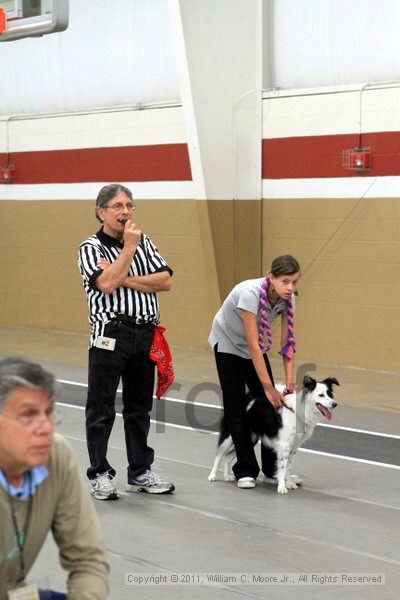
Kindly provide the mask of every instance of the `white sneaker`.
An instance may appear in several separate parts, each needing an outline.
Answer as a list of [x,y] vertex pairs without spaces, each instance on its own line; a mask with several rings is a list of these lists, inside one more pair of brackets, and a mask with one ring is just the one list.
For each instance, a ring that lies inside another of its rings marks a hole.
[[237,486],[240,488],[245,489],[254,488],[256,484],[255,483],[255,479],[252,477],[241,477],[237,482]]
[[168,494],[174,492],[175,488],[174,484],[163,481],[150,469],[147,469],[144,473],[129,481],[126,487],[126,491],[131,492],[146,492],[152,494]]
[[111,476],[108,472],[104,472],[106,473],[97,474],[95,478],[90,480],[91,486],[91,493],[94,498],[98,500],[114,500],[118,499],[118,495],[115,483],[115,478]]
[[[297,485],[299,485],[303,484],[303,479],[297,475],[292,473],[291,477],[291,481]],[[264,483],[270,483],[275,485],[279,484],[276,477],[272,477],[264,476]]]

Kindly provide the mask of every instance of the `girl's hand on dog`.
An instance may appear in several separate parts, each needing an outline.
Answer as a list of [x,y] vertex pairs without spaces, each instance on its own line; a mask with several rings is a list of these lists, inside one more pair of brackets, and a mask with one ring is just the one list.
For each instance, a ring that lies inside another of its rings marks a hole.
[[278,409],[284,403],[284,399],[280,392],[273,386],[270,384],[266,384],[264,388],[265,393],[267,398],[272,405],[273,405],[275,409]]
[[283,396],[285,396],[288,394],[297,393],[297,389],[295,384],[287,384],[285,389],[283,392]]

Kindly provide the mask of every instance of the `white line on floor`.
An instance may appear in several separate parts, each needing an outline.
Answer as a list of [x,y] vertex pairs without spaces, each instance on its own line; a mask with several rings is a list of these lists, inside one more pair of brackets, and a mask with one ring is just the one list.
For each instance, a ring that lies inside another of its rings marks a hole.
[[[318,423],[318,426],[345,431],[370,435],[400,440],[400,435],[389,434],[367,430],[335,425],[324,423]],[[87,384],[67,380],[57,379],[59,383],[75,386],[87,388]],[[222,408],[218,405],[215,405],[195,402],[197,403],[189,403],[195,406],[215,409],[219,410]],[[166,401],[184,404],[186,404],[187,400],[168,397],[161,398]],[[175,427],[180,428],[205,432],[203,430],[182,426],[177,426]],[[122,393],[122,389],[118,389],[118,393]],[[173,426],[173,424],[169,424],[167,425]],[[153,398],[156,399],[155,395]]]
[[[400,470],[400,466],[391,464],[374,461],[343,455],[341,455],[304,448],[299,448],[298,451],[336,459],[344,460],[386,468]],[[218,432],[194,428],[186,426],[169,423],[162,421],[158,421],[151,419],[150,423],[164,425],[169,427],[191,431],[195,431],[204,434],[218,435]],[[80,410],[84,410],[84,407],[58,402],[57,405]],[[122,414],[116,412],[116,416],[122,418]]]
[[[76,382],[71,381],[67,380],[58,379],[56,380],[60,383],[74,386],[88,388],[87,384]],[[209,404],[196,402],[191,404],[202,407],[215,409],[220,410],[220,405],[213,404]],[[188,404],[187,400],[169,397],[162,397],[161,400],[168,401],[177,403]],[[122,394],[122,389],[118,388],[117,391],[118,393]],[[156,395],[152,397],[156,400]]]
[[332,453],[318,451],[310,449],[303,448],[299,448],[298,451],[312,454],[321,455],[332,458],[344,460],[377,466],[394,469],[396,470],[400,470],[400,466],[396,465],[363,459],[344,455],[340,455]]
[[367,430],[347,427],[327,424],[325,423],[318,423],[318,426],[322,427],[326,427],[331,429],[335,429],[364,434],[395,439],[400,439],[400,435],[389,434]]

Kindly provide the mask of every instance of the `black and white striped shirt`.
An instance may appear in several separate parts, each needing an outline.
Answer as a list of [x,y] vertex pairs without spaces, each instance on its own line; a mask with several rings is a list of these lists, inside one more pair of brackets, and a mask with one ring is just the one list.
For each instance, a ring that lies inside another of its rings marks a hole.
[[[96,337],[104,334],[104,325],[119,314],[159,323],[159,307],[156,293],[144,293],[122,286],[118,287],[113,293],[107,294],[99,290],[96,286],[96,279],[102,272],[97,265],[100,259],[104,259],[111,263],[117,259],[123,247],[123,243],[104,233],[102,227],[97,233],[89,238],[80,245],[78,255],[78,265],[81,274],[89,308],[89,320],[92,332],[90,346],[94,345]],[[171,270],[150,239],[146,234],[142,234],[141,240],[132,259],[128,274],[130,276],[140,276],[168,270],[172,276]]]

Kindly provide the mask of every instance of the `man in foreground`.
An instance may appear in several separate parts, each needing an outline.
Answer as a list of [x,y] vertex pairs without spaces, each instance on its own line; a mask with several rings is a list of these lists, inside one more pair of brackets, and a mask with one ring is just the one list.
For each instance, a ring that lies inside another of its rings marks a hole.
[[68,573],[68,600],[102,600],[107,597],[108,585],[108,568],[96,513],[81,479],[73,452],[62,436],[54,434],[54,402],[56,394],[56,385],[54,377],[37,364],[18,358],[6,358],[0,362],[0,599],[25,597],[34,598],[66,598],[64,594],[49,591],[33,592],[28,596],[21,596],[26,577],[37,557],[50,530],[59,548],[61,565]]

